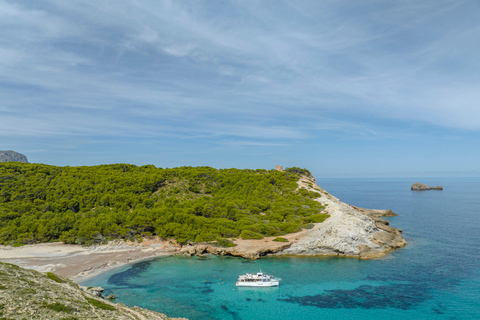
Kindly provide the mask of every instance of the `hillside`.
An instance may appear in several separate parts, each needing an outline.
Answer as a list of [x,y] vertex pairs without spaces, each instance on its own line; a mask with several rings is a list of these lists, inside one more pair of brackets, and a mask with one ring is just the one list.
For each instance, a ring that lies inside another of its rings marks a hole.
[[130,308],[120,303],[116,304],[95,295],[93,291],[81,287],[71,280],[49,273],[47,274],[21,268],[11,264],[0,263],[0,319],[40,319],[45,320],[49,319],[56,320],[92,319],[133,320],[165,320],[172,319],[163,314],[136,307]]
[[105,165],[88,167],[60,167],[38,164],[25,164],[16,162],[0,163],[0,244],[25,244],[60,240],[69,243],[87,244],[116,238],[131,239],[154,235],[167,239],[176,239],[178,243],[196,242],[214,242],[220,246],[234,246],[228,239],[239,238],[246,240],[289,234],[311,227],[313,223],[323,222],[329,216],[321,213],[324,208],[320,202],[312,200],[321,196],[317,191],[298,187],[297,183],[302,176],[311,176],[306,169],[291,168],[281,172],[273,170],[251,170],[225,169],[219,170],[208,167],[187,167],[164,169],[149,165],[140,167],[126,164]]
[[0,151],[0,162],[17,162],[28,163],[27,157],[25,155],[12,151]]

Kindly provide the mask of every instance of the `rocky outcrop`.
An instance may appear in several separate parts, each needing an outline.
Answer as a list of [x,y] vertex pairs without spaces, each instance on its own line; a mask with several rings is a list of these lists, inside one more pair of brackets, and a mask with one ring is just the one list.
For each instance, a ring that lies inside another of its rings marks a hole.
[[0,151],[0,162],[19,162],[28,163],[27,157],[25,155],[12,151]]
[[320,193],[321,197],[315,200],[320,202],[326,207],[325,212],[331,216],[322,223],[316,224],[314,228],[306,232],[299,240],[279,254],[312,255],[332,255],[362,258],[374,258],[379,257],[392,250],[406,246],[406,241],[401,237],[402,230],[389,226],[388,222],[378,217],[383,216],[396,216],[391,210],[376,210],[354,207],[340,201],[317,185],[314,178],[305,176],[298,182],[300,187]]
[[443,190],[443,187],[440,185],[433,187],[429,187],[431,186],[421,183],[415,183],[411,185],[411,190],[421,191],[428,190]]
[[375,218],[381,217],[385,217],[398,216],[391,210],[367,209],[353,206],[351,207],[358,211],[371,217],[377,217]]
[[301,233],[287,235],[290,239],[289,242],[277,242],[273,241],[274,237],[265,238],[261,240],[242,240],[240,239],[233,242],[237,245],[234,247],[219,247],[207,244],[200,244],[184,246],[176,254],[182,254],[186,256],[198,256],[209,253],[222,256],[226,255],[242,257],[248,259],[257,259],[267,254],[281,251],[291,246],[294,241],[293,237],[298,237]]
[[[103,299],[87,290],[82,290],[80,286],[71,280],[51,274],[41,273],[37,271],[24,269],[11,264],[0,263],[0,319],[85,319],[150,320],[174,320],[160,313],[136,307],[130,308],[120,303],[116,304]],[[104,289],[96,288],[96,292]]]
[[91,288],[87,288],[86,291],[88,291],[98,297],[103,298],[104,298],[103,294],[104,290],[104,288],[100,287],[93,287]]

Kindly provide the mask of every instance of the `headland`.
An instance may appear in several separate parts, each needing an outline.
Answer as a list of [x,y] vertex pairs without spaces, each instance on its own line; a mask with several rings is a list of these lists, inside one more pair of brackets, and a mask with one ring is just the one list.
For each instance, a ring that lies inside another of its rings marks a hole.
[[115,240],[105,244],[83,247],[79,245],[56,243],[47,243],[28,245],[18,247],[0,246],[0,261],[11,263],[27,268],[45,272],[53,272],[80,282],[87,277],[93,276],[113,268],[141,260],[174,254],[182,254],[187,256],[207,254],[229,255],[252,259],[256,259],[269,254],[278,255],[313,256],[340,256],[364,259],[380,258],[391,251],[406,245],[401,230],[390,226],[388,222],[379,217],[396,215],[390,210],[381,210],[358,208],[342,202],[319,186],[312,176],[303,176],[297,183],[298,187],[320,194],[315,200],[321,203],[325,208],[322,213],[329,214],[329,218],[322,222],[312,224],[311,228],[282,236],[282,242],[276,237],[267,237],[257,240],[230,239],[236,245],[232,247],[221,247],[206,243],[190,243],[186,245],[179,245],[173,240],[163,240],[155,236],[146,237],[140,242]]

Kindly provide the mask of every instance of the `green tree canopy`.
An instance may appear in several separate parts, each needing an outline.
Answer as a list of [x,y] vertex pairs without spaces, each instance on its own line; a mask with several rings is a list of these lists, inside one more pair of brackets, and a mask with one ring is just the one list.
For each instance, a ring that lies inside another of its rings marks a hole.
[[151,165],[139,166],[124,164],[72,167],[60,167],[47,165],[9,162],[0,164],[0,243],[31,243],[61,240],[70,243],[86,243],[103,238],[128,238],[145,235],[157,235],[163,238],[175,238],[178,242],[195,241],[222,241],[226,238],[257,238],[265,236],[278,236],[297,231],[309,223],[322,221],[329,216],[320,214],[323,209],[319,202],[312,200],[321,194],[298,188],[297,182],[301,175],[311,173],[305,169],[293,168],[284,172],[262,170],[216,169],[208,167],[183,167],[168,169],[157,168]]

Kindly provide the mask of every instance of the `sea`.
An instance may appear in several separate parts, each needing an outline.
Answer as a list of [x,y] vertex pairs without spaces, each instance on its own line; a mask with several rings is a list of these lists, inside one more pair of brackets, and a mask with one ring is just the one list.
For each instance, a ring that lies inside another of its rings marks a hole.
[[[343,319],[480,319],[480,178],[372,178],[368,179],[317,179],[318,184],[345,203],[366,208],[393,210],[398,216],[386,218],[392,226],[402,229],[408,246],[392,252],[383,258],[372,260],[332,257],[291,257],[269,256],[253,261],[232,257],[207,256],[203,258],[176,256],[161,257],[117,268],[80,283],[87,286],[102,286],[105,290],[104,295],[116,294],[116,301],[131,306],[138,306],[164,313],[171,317],[184,317],[192,320]],[[260,271],[282,278],[280,286],[272,288],[236,288],[234,284],[240,274]],[[433,186],[443,184],[444,191],[410,191],[413,182],[422,182]]]

